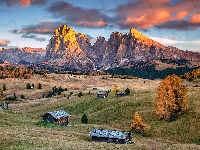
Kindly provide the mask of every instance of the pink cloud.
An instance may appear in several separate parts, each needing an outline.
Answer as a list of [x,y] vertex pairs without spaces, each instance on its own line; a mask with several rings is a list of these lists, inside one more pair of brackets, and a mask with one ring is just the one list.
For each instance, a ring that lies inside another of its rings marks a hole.
[[8,43],[12,42],[10,40],[2,39],[0,41],[0,47],[5,47],[9,44]]
[[[195,23],[200,23],[200,16],[198,15],[194,15],[189,22],[188,17],[195,13],[199,11],[199,6],[192,2],[187,0],[182,0],[172,5],[170,0],[151,0],[147,1],[145,0],[142,0],[138,1],[131,1],[127,4],[118,6],[118,7],[110,11],[116,13],[116,18],[118,18],[118,24],[120,28],[129,28],[133,27],[143,29],[145,29],[158,26],[170,22],[182,21],[186,21],[186,25],[193,26],[197,27],[195,25]],[[171,27],[175,29],[178,27],[176,26]]]
[[31,5],[32,3],[35,4],[42,5],[40,4],[45,4],[47,0],[11,0],[8,2],[6,2],[7,7],[12,7],[14,5],[18,4],[22,7],[27,7]]
[[119,20],[119,24],[124,25],[122,24],[127,25],[134,25],[144,29],[152,27],[155,25],[165,22],[166,20],[168,21],[172,20],[172,18],[171,14],[166,11],[161,11],[157,12],[155,16],[149,15],[144,15],[140,17],[137,18],[133,16],[134,17],[129,17],[124,20],[120,21]]
[[80,25],[92,27],[102,27],[107,25],[109,23],[102,21],[95,22],[85,21],[78,21],[77,23],[76,21],[76,25]]
[[188,12],[186,11],[181,11],[176,14],[176,18],[179,20],[181,20],[187,16],[188,14]]
[[196,24],[200,24],[200,13],[193,15],[190,20],[191,23]]

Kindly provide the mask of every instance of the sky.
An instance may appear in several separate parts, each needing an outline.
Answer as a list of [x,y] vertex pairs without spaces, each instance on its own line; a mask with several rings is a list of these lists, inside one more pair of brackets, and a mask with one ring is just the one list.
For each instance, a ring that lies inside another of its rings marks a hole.
[[149,37],[167,46],[174,46],[183,50],[200,51],[200,0],[0,0],[0,47],[16,46],[25,47],[46,48],[47,45],[56,28],[58,28],[61,24],[65,24],[73,28],[73,30],[87,35],[91,42],[95,40],[98,36],[102,36],[108,39],[111,33],[117,31],[124,34],[129,33],[130,28],[134,28]]

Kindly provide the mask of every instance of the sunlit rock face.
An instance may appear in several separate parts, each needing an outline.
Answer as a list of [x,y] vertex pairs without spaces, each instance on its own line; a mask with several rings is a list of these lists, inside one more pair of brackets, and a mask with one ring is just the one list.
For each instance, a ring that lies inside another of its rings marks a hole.
[[129,65],[134,65],[140,63],[146,63],[150,64],[154,62],[154,60],[169,59],[175,60],[184,59],[190,61],[190,63],[194,62],[198,65],[200,65],[200,54],[195,52],[183,51],[171,46],[172,47],[167,47],[153,40],[134,29],[132,27],[129,33],[123,35],[122,33],[118,32],[112,32],[109,39],[107,40],[103,37],[99,36],[93,46],[85,34],[80,33],[76,33],[72,28],[66,25],[62,25],[56,29],[46,48],[46,60],[51,62],[57,65],[64,65],[68,67],[77,69],[82,70],[110,69],[110,68],[121,67]]
[[94,68],[93,61],[89,59],[88,55],[92,49],[92,47],[89,40],[85,35],[80,33],[76,33],[72,28],[67,26],[68,25],[61,25],[60,27],[56,29],[53,36],[52,36],[46,49],[46,60],[58,65],[58,66],[62,65],[75,69],[87,70],[91,70]]

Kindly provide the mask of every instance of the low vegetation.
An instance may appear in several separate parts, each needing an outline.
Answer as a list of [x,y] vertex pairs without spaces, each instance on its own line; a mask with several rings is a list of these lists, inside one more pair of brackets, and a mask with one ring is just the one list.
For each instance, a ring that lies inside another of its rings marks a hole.
[[[7,79],[0,80],[1,85],[5,84],[7,89],[4,92],[4,97],[13,96],[15,92],[18,99],[22,94],[26,98],[32,96],[34,100],[24,100],[10,101],[9,110],[0,110],[0,116],[1,120],[0,127],[0,149],[123,149],[160,149],[199,149],[200,139],[200,91],[200,87],[194,87],[200,80],[195,78],[193,81],[183,80],[183,84],[187,85],[188,99],[188,110],[178,116],[176,120],[169,122],[160,119],[156,114],[155,102],[157,90],[162,81],[159,79],[155,80],[133,79],[106,78],[109,75],[103,75],[104,79],[100,76],[90,76],[78,75],[69,79],[66,77],[69,75],[51,74],[45,77],[39,75],[35,75],[30,79],[13,79],[8,81]],[[142,123],[147,127],[151,127],[148,131],[146,127],[141,129],[145,131],[145,134],[138,134],[132,133],[132,143],[125,145],[112,144],[106,143],[90,142],[89,132],[94,128],[105,129],[111,129],[123,131],[130,131],[130,127],[132,123],[135,112],[138,112],[140,118],[137,124]],[[44,122],[41,116],[47,112],[62,109],[71,115],[69,122],[70,126],[66,127]],[[108,98],[100,99],[96,99],[96,90],[93,90],[94,87],[100,90],[107,90],[112,89],[116,84],[120,90],[124,91],[128,88],[130,93],[125,96],[119,97],[112,92],[109,93]],[[42,97],[43,93],[50,91],[54,86],[63,88],[68,90],[61,92],[61,94],[51,98]],[[26,89],[26,83],[30,83],[35,85],[34,89]],[[41,83],[42,89],[35,88]],[[81,90],[83,96],[77,97]],[[63,95],[70,95],[70,100]],[[40,94],[40,98],[36,97]]]

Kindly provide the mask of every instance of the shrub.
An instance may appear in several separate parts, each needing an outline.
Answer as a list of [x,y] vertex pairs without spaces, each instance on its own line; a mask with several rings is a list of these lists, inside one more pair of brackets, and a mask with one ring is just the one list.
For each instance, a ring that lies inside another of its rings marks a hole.
[[130,91],[128,87],[125,91],[126,95],[129,95],[130,93]]
[[83,95],[81,91],[78,95],[78,97],[84,96]]
[[87,124],[88,123],[88,119],[86,114],[83,114],[82,119],[81,117],[81,121],[83,124]]
[[5,91],[7,89],[5,84],[3,84],[3,91]]
[[31,89],[31,87],[30,83],[27,83],[26,86],[27,89]]
[[156,100],[155,105],[156,103],[156,113],[159,117],[160,119],[164,119],[168,121],[172,121],[176,119],[179,113],[180,113],[183,111],[188,109],[187,90],[185,86],[181,83],[181,79],[176,75],[169,75],[163,80],[157,90]]
[[20,99],[21,97],[21,99],[25,99],[24,95],[21,95]]
[[39,83],[37,88],[40,89],[42,89],[42,87],[41,83]]
[[15,92],[13,98],[14,101],[17,100],[17,97]]

